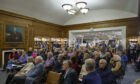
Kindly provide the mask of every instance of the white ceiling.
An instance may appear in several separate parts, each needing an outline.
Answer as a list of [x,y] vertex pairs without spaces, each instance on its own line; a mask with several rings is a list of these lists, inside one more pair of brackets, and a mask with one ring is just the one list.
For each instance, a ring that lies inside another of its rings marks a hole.
[[[137,17],[138,13],[138,0],[0,0],[0,9],[6,10],[12,12],[20,14],[27,16],[28,16],[41,20],[57,24],[64,25],[76,24],[89,22],[100,21],[102,21],[102,19],[97,19],[97,17],[92,16],[92,18],[97,20],[88,20],[88,18],[91,18],[91,15],[97,14],[95,15],[97,15],[101,13],[104,14],[104,13],[107,14],[106,12],[111,15],[111,13],[113,18],[109,18],[109,19],[106,17],[110,17],[108,16],[104,16],[108,19],[103,19],[103,21],[105,20],[118,19],[122,18]],[[85,15],[81,15],[71,16],[66,13],[61,6],[61,5],[65,3],[69,3],[74,5],[75,1],[76,3],[78,1],[85,1],[89,4],[88,5],[87,7],[91,9],[89,10],[92,11],[92,12]],[[123,15],[120,14],[118,15],[122,17],[116,18],[113,17],[118,17],[119,16],[113,15],[114,13],[106,11],[105,10],[120,11],[116,13],[123,13]],[[85,17],[86,15],[86,18],[85,18],[81,20],[78,19],[76,19],[80,21],[74,23],[75,18],[81,17]],[[104,10],[105,11],[103,12],[99,12],[100,10]],[[128,17],[123,17],[126,16]],[[90,17],[88,17],[89,15]],[[87,20],[85,19],[87,18]],[[123,12],[120,12],[121,11]]]

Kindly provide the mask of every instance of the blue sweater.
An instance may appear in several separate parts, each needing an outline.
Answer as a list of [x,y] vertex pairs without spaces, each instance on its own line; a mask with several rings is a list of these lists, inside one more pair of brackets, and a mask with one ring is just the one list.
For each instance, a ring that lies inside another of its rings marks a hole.
[[101,79],[98,73],[96,71],[94,72],[88,73],[83,79],[82,83],[80,84],[102,84],[101,81]]

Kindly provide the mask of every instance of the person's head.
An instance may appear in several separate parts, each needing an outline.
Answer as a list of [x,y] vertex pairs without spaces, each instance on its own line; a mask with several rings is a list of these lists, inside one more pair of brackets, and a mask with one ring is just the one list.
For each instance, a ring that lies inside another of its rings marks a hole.
[[26,55],[26,51],[22,51],[22,55],[25,56]]
[[121,56],[123,52],[124,51],[120,51],[116,52],[117,55]]
[[53,53],[52,52],[48,52],[47,57],[47,58],[51,58],[53,55]]
[[64,55],[60,54],[58,56],[58,60],[61,60],[63,56]]
[[68,52],[71,53],[72,51],[72,49],[70,48],[68,48]]
[[121,57],[118,55],[114,55],[113,58],[114,61],[121,61]]
[[39,49],[39,52],[42,52],[43,50],[44,49]]
[[29,51],[32,51],[32,47],[29,47]]
[[17,53],[17,54],[21,54],[21,52],[18,48]]
[[42,56],[37,56],[35,59],[35,64],[37,64],[43,62],[43,60]]
[[107,63],[107,61],[103,59],[102,58],[99,62],[99,68],[105,69],[104,68],[106,67]]
[[76,57],[74,56],[73,55],[70,59],[72,63],[75,63],[76,61]]
[[15,53],[16,51],[16,49],[12,49],[12,52]]
[[111,57],[111,53],[110,52],[106,52],[105,55],[107,57]]
[[63,53],[65,57],[67,55],[67,51],[65,51]]
[[58,52],[59,49],[57,48],[55,48],[54,52]]
[[34,53],[37,53],[37,49],[34,49]]
[[66,60],[62,62],[64,63],[63,64],[62,69],[65,70],[69,70],[67,69],[71,68],[72,63],[71,62],[70,60]]
[[34,60],[34,58],[30,56],[30,57],[27,58],[27,63],[35,61]]
[[87,72],[93,72],[95,69],[95,60],[94,60],[90,58],[90,59],[85,60],[85,65]]
[[84,48],[83,51],[83,53],[86,53],[88,49],[86,48]]
[[99,58],[100,58],[100,56],[99,52],[95,51],[94,51],[93,55],[94,55],[96,59]]
[[87,58],[91,58],[90,57],[88,53],[85,53],[84,56],[84,60],[89,59]]
[[115,44],[114,40],[113,42],[112,40],[112,44]]

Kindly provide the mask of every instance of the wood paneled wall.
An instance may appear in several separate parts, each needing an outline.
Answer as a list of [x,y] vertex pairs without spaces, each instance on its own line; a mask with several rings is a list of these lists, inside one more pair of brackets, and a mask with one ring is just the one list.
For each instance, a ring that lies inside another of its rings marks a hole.
[[[2,62],[2,50],[10,49],[15,48],[24,48],[22,49],[28,50],[29,47],[33,47],[34,45],[34,38],[35,36],[50,37],[56,37],[63,38],[68,37],[68,34],[69,30],[73,30],[88,29],[92,27],[95,28],[115,27],[120,26],[127,26],[127,31],[126,29],[127,34],[127,38],[131,36],[138,36],[140,31],[140,20],[139,22],[138,18],[131,18],[115,20],[106,21],[98,22],[89,23],[81,24],[71,25],[63,26],[55,24],[42,21],[38,20],[34,18],[32,18],[25,16],[13,13],[1,10],[0,11],[0,66]],[[24,42],[22,43],[6,43],[4,39],[4,33],[5,25],[13,25],[22,27],[24,30]]]
[[[29,47],[33,47],[34,45],[34,38],[35,36],[52,37],[62,37],[62,33],[61,29],[63,26],[50,23],[41,21],[36,19],[24,16],[9,12],[1,10],[0,11],[0,66],[2,63],[2,50],[5,50],[15,48],[21,48],[26,50],[27,51]],[[4,39],[5,37],[5,31],[4,33],[5,27],[6,25],[10,25],[22,27],[23,29],[23,42],[21,43],[6,43]]]

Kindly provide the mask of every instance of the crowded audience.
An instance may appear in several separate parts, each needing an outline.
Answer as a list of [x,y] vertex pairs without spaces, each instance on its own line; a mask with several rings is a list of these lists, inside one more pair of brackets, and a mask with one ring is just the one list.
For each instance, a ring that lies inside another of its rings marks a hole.
[[[41,80],[36,81],[42,77],[44,78],[44,73],[46,77],[45,79],[47,79],[47,73],[50,71],[56,72],[61,74],[59,82],[59,84],[117,84],[117,80],[118,80],[124,76],[127,68],[127,64],[130,60],[129,56],[133,56],[130,53],[130,48],[127,49],[129,50],[123,50],[123,48],[121,44],[120,43],[117,47],[116,45],[114,41],[113,40],[112,44],[108,45],[103,42],[99,42],[102,44],[91,47],[88,44],[84,47],[85,46],[68,47],[59,47],[59,48],[54,46],[52,50],[50,51],[46,51],[43,49],[36,50],[31,48],[29,48],[29,50],[26,54],[26,51],[22,51],[14,49],[12,51],[9,55],[7,69],[13,70],[11,71],[10,71],[5,84],[37,84],[35,83],[39,81],[43,82]],[[137,53],[135,53],[139,56],[134,56],[133,59],[136,67],[136,71],[140,71],[140,59],[138,51],[139,51],[137,47]]]

